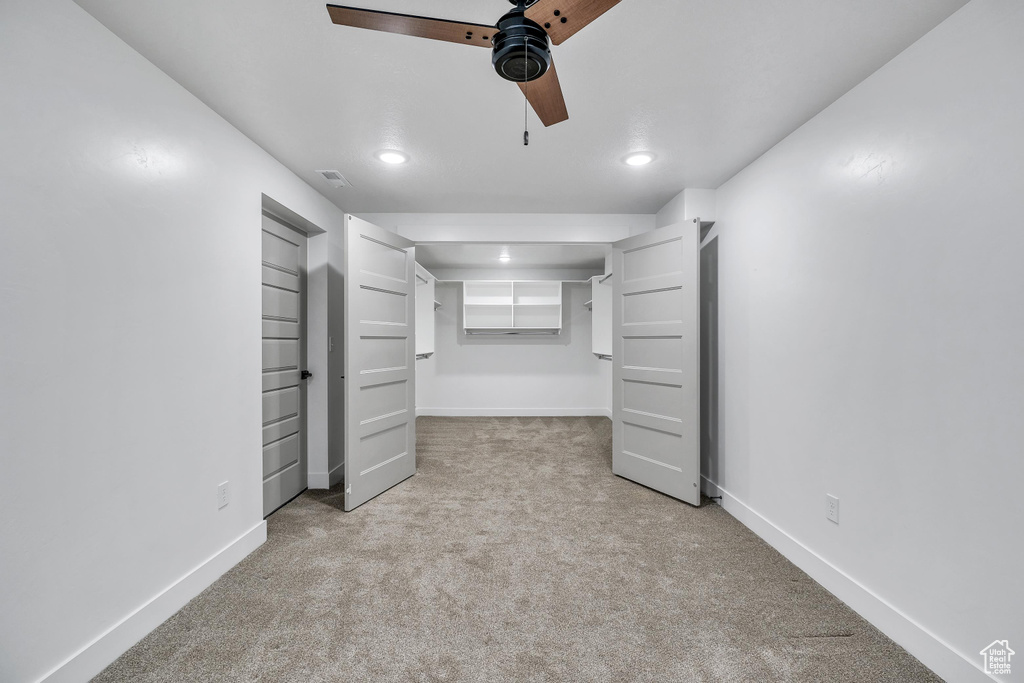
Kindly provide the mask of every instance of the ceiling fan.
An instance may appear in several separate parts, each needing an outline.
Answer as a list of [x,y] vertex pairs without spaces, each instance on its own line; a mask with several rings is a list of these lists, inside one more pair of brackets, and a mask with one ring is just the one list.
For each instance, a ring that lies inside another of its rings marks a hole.
[[568,114],[548,43],[560,44],[617,4],[621,0],[509,0],[515,7],[492,26],[334,5],[327,5],[331,19],[336,24],[492,48],[492,64],[501,77],[519,84],[529,102],[545,126],[550,126],[568,119]]

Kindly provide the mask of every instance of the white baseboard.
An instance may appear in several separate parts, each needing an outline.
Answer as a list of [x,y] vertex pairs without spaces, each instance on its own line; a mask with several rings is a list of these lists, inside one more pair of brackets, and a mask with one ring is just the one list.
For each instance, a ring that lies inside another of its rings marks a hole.
[[90,680],[131,647],[183,607],[225,573],[266,541],[267,529],[265,520],[261,522],[191,571],[116,624],[40,679],[38,683],[79,683]]
[[999,680],[984,673],[979,656],[977,662],[957,650],[868,588],[827,561],[729,492],[702,476],[704,493],[709,496],[721,496],[721,505],[725,510],[825,588],[945,680],[950,681],[980,681]]
[[344,471],[344,462],[332,469],[328,472],[314,472],[310,471],[307,475],[307,486],[311,489],[329,489],[342,480]]
[[564,417],[587,416],[602,416],[611,417],[611,410],[604,408],[556,408],[550,409],[528,408],[499,409],[485,408],[417,408],[417,416],[472,417],[478,416],[495,417]]

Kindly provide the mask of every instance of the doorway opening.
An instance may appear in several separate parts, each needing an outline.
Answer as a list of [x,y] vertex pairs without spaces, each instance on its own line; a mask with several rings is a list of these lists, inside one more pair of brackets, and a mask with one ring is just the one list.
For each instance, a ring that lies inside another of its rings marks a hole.
[[700,287],[700,359],[701,395],[700,399],[701,427],[701,472],[706,481],[718,482],[719,452],[719,413],[718,388],[719,384],[718,275],[718,236],[716,235],[702,243],[700,254],[701,282]]
[[[262,346],[261,425],[261,449],[263,517],[268,516],[307,489],[310,473],[309,451],[319,451],[320,435],[327,428],[317,416],[327,401],[326,383],[327,346],[310,341],[326,336],[327,312],[320,303],[326,296],[325,254],[327,232],[268,196],[263,194],[261,224],[261,342]],[[318,384],[312,385],[314,374],[320,375]]]

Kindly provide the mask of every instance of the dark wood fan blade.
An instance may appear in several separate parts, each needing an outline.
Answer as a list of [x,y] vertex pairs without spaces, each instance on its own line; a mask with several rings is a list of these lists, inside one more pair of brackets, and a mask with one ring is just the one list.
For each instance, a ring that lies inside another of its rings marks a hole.
[[526,10],[526,17],[543,26],[554,44],[560,44],[620,2],[620,0],[539,0]]
[[432,39],[491,48],[492,44],[491,40],[497,29],[493,26],[465,23],[432,18],[333,5],[326,5],[332,21],[336,24],[381,31],[415,36]]
[[546,73],[540,78],[528,83],[518,83],[531,105],[542,122],[547,127],[569,119],[567,110],[553,61]]

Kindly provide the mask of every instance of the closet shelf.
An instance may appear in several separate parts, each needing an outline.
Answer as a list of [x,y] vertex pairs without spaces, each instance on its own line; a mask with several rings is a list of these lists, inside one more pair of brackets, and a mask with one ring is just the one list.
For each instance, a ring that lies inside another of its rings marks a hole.
[[500,328],[474,328],[465,330],[466,335],[478,335],[482,336],[486,335],[499,336],[514,336],[518,335],[525,336],[550,335],[559,335],[559,330],[547,328],[522,328],[518,329]]
[[494,333],[524,331],[531,333],[559,333],[562,325],[562,281],[464,281],[463,286],[463,328],[468,333]]

